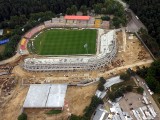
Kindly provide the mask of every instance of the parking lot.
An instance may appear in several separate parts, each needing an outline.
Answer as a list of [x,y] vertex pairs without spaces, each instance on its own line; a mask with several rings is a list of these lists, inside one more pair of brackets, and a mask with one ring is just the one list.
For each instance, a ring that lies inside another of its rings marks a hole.
[[135,118],[132,111],[130,110],[136,109],[145,105],[142,103],[142,98],[143,96],[139,94],[131,92],[124,95],[126,96],[122,98],[119,103],[123,110],[124,111],[125,111],[129,112],[131,116],[135,119]]

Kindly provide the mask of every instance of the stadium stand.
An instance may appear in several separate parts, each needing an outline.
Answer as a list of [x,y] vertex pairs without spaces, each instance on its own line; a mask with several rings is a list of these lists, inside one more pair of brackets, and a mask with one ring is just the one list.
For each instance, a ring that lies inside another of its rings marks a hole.
[[27,39],[23,38],[22,39],[20,45],[20,49],[23,50],[25,50],[27,46],[27,41],[28,43]]
[[58,18],[52,18],[52,23],[59,23],[60,19]]
[[49,24],[53,21],[50,20],[49,21],[45,21],[44,24]]
[[109,29],[109,21],[103,21],[101,25],[101,28],[105,29]]
[[37,33],[44,29],[46,27],[43,25],[39,25],[41,26],[38,26],[34,28],[30,31],[25,34],[24,37],[29,39]]
[[95,28],[100,28],[101,27],[101,23],[102,23],[101,19],[96,19],[95,22]]
[[48,29],[46,28],[59,27],[73,27],[86,28],[86,27],[90,28],[94,28],[95,26],[95,19],[94,17],[86,16],[64,16],[66,17],[61,16],[60,18],[52,18],[52,20],[46,21],[45,20],[44,25],[41,25],[34,28],[30,31],[25,34],[24,37],[29,39],[37,33],[44,29],[44,28]]
[[22,66],[25,70],[32,71],[46,71],[63,70],[90,70],[97,69],[103,67],[109,63],[110,63],[112,59],[113,59],[117,51],[116,44],[116,37],[115,32],[114,30],[107,32],[109,33],[104,33],[104,30],[102,29],[98,29],[98,40],[100,41],[98,46],[100,46],[98,54],[94,56],[83,56],[59,57],[54,57],[48,58],[50,57],[44,58],[27,58],[24,60],[24,64]]

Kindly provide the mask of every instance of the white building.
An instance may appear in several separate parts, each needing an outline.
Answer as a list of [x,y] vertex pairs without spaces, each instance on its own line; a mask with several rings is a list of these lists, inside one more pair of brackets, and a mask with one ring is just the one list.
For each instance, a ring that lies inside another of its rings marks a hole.
[[66,95],[67,85],[68,84],[32,84],[32,86],[31,84],[28,92],[24,103],[23,108],[48,108],[59,109],[63,109],[65,96]]

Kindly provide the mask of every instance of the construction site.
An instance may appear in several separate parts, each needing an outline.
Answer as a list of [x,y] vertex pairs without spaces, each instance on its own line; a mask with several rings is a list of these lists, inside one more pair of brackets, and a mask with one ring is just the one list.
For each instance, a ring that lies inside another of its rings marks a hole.
[[[1,109],[0,113],[2,120],[15,120],[22,111],[23,105],[29,89],[29,84],[57,84],[55,83],[64,84],[68,84],[68,88],[66,94],[63,112],[59,114],[55,115],[49,115],[45,114],[48,109],[29,109],[23,110],[27,113],[29,120],[40,119],[38,120],[43,120],[47,118],[47,120],[52,119],[58,120],[62,118],[62,119],[66,119],[72,114],[79,115],[83,115],[83,112],[86,106],[90,104],[91,97],[94,95],[97,88],[97,82],[99,77],[109,78],[123,72],[129,68],[134,69],[138,66],[142,67],[143,66],[149,66],[153,61],[153,59],[134,34],[127,33],[123,30],[118,30],[120,31],[116,32],[117,37],[116,41],[118,46],[117,53],[115,57],[110,64],[100,69],[96,70],[88,71],[84,70],[76,71],[61,71],[41,72],[37,72],[27,71],[22,68],[20,63],[23,62],[23,58],[19,60],[16,59],[14,65],[9,64],[1,66],[1,74],[0,78],[1,90],[0,103]],[[92,82],[93,84],[85,86],[85,87],[80,85]]]

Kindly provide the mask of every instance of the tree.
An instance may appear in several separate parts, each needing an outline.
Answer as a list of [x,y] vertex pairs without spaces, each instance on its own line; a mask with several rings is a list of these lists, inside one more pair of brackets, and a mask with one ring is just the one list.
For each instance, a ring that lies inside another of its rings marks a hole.
[[3,55],[0,54],[0,61],[3,60]]
[[110,21],[110,17],[108,16],[102,16],[101,19],[106,21]]
[[106,80],[102,77],[101,76],[99,82],[98,86],[98,90],[103,91],[104,89],[104,85],[106,82]]
[[106,8],[102,7],[104,8],[101,8],[101,14],[106,14]]
[[143,66],[141,70],[138,66],[136,69],[136,74],[138,74],[140,76],[145,78],[146,77],[148,68],[144,66]]
[[115,92],[115,97],[118,98],[124,95],[123,94],[123,93],[120,89]]
[[82,117],[81,116],[77,116],[73,114],[72,113],[69,120],[82,120]]
[[132,85],[128,85],[126,88],[126,91],[131,92],[132,92],[133,88],[133,86]]
[[137,91],[139,94],[143,94],[144,90],[142,87],[138,87],[137,90]]
[[157,80],[157,83],[155,91],[156,93],[160,93],[160,84]]
[[94,5],[94,10],[96,14],[100,14],[101,12],[102,4],[99,3]]
[[121,23],[122,23],[121,19],[119,17],[115,17],[112,19],[113,25],[115,28],[119,28]]
[[128,92],[126,91],[126,87],[121,87],[121,89],[120,90],[124,93]]
[[80,8],[80,11],[84,14],[82,15],[87,15],[87,6],[86,5],[82,5]]
[[131,77],[128,73],[123,73],[120,75],[120,79],[124,80],[127,81],[125,80],[130,80],[130,76]]
[[66,14],[69,15],[73,14],[72,13],[72,12],[70,8],[67,8]]
[[106,82],[106,80],[102,77],[100,77],[100,82],[103,84],[107,83]]
[[98,86],[98,90],[103,91],[104,89],[104,87],[102,83],[99,83]]
[[142,78],[144,78],[148,86],[151,90],[152,91],[156,93],[160,93],[160,82],[159,80],[160,76],[159,71],[160,73],[160,60],[156,60],[158,61],[154,61],[149,68],[144,68],[146,67],[141,68],[137,68],[137,73],[140,74]]
[[116,99],[115,95],[112,93],[111,92],[108,96],[111,101],[114,102]]
[[89,120],[95,110],[98,106],[100,104],[104,104],[102,99],[98,98],[97,96],[93,96],[90,104],[85,110],[84,112],[84,116],[83,117],[88,119],[85,120]]
[[27,120],[27,114],[26,113],[22,113],[22,114],[18,116],[18,120]]
[[27,23],[24,27],[24,30],[27,31],[33,27],[31,23]]
[[71,9],[71,13],[75,15],[76,15],[76,14],[78,10],[76,5],[72,5]]

